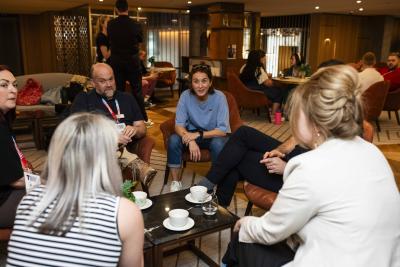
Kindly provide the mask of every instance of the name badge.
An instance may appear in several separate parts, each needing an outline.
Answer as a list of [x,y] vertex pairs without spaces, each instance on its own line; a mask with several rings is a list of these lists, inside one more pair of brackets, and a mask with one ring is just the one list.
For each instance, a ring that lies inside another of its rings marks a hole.
[[118,114],[115,116],[119,119],[121,119],[125,118],[124,114]]
[[126,124],[124,123],[117,123],[116,125],[119,133],[122,133],[126,127]]
[[29,172],[25,171],[24,173],[25,185],[27,194],[28,193],[33,189],[41,184],[40,176],[31,172]]

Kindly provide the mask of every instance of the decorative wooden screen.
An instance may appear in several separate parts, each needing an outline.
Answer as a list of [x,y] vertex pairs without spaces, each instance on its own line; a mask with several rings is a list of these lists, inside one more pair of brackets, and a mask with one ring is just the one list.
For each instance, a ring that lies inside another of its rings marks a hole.
[[75,74],[79,74],[88,76],[91,64],[90,59],[89,40],[88,17],[81,15],[54,15],[54,30],[55,34],[56,56],[57,54],[56,62],[58,71]]

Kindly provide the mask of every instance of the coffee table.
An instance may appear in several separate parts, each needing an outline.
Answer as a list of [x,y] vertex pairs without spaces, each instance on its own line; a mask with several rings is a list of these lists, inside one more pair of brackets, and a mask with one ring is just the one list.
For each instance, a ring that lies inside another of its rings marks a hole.
[[[185,250],[190,250],[210,266],[220,266],[216,263],[195,245],[195,239],[216,232],[229,228],[233,229],[234,224],[238,220],[237,216],[231,213],[223,207],[219,206],[216,214],[211,216],[204,216],[200,205],[193,204],[185,200],[185,195],[189,193],[189,189],[152,197],[153,205],[148,209],[143,211],[143,215],[145,228],[149,228],[160,225],[158,228],[150,232],[146,233],[146,238],[153,243],[153,264],[158,267],[163,265],[163,257],[175,253]],[[162,224],[164,220],[168,217],[168,211],[176,208],[187,209],[191,208],[188,215],[195,221],[194,227],[188,230],[179,232],[166,229]],[[178,244],[179,243],[186,243],[183,245],[166,251],[169,246]]]

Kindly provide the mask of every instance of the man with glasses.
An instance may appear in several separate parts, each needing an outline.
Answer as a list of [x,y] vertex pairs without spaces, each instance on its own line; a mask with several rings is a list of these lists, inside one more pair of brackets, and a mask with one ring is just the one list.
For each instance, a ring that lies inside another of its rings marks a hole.
[[387,67],[382,68],[378,71],[383,75],[384,80],[390,81],[390,86],[389,91],[393,91],[399,88],[400,88],[400,57],[399,53],[394,52],[389,54],[387,61]]

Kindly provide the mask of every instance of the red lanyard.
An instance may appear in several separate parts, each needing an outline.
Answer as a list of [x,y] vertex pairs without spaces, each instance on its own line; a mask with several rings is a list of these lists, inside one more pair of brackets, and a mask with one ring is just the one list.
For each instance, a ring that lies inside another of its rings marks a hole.
[[14,138],[12,136],[13,143],[14,141],[15,148],[17,152],[21,162],[21,164],[24,169],[28,168],[28,164],[27,160],[19,148]]
[[[103,103],[106,107],[114,120],[118,123],[119,123],[118,117],[111,108],[106,101],[102,98],[102,101]],[[120,115],[120,110],[119,105],[117,99],[115,99],[115,103],[117,110],[117,114]]]

